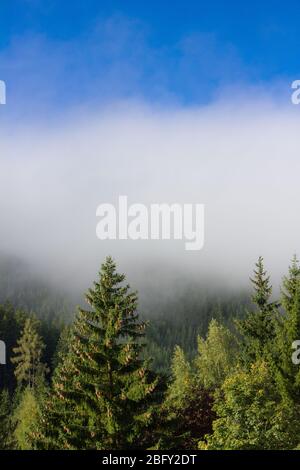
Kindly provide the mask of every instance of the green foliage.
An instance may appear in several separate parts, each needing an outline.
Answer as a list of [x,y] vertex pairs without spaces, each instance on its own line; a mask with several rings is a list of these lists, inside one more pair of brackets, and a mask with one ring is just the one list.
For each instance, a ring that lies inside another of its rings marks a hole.
[[299,390],[300,379],[299,366],[292,363],[292,342],[300,338],[300,299],[299,266],[296,258],[294,258],[288,275],[284,280],[283,287],[282,303],[284,310],[280,319],[277,313],[278,303],[270,301],[271,287],[263,267],[263,261],[261,257],[257,264],[257,269],[253,280],[255,291],[253,299],[257,307],[256,311],[249,314],[245,320],[240,323],[240,330],[243,335],[242,342],[247,360],[243,354],[241,363],[245,366],[227,377],[222,387],[216,391],[214,408],[218,417],[213,426],[214,433],[199,443],[201,449],[293,449],[299,444],[300,436],[300,419]]
[[0,392],[0,450],[7,450],[12,448],[13,442],[12,436],[13,428],[12,422],[11,418],[12,406],[8,390],[5,389]]
[[139,357],[144,346],[142,340],[144,334],[145,324],[138,321],[136,293],[129,293],[129,286],[123,284],[125,277],[117,273],[115,263],[108,257],[99,274],[99,281],[94,283],[94,288],[88,291],[86,299],[92,310],[88,311],[80,309],[74,324],[73,331],[68,353],[55,373],[51,395],[44,409],[40,434],[36,436],[36,446],[42,448],[75,449],[116,449],[140,446],[144,431],[149,427],[157,412],[156,395],[158,380],[148,369],[148,364]]
[[6,349],[7,363],[4,367],[0,367],[0,389],[7,389],[11,392],[15,389],[16,383],[13,371],[13,366],[9,359],[12,354],[13,348],[16,344],[18,338],[19,338],[26,319],[26,314],[20,310],[16,310],[11,304],[7,303],[0,306],[0,336],[1,340],[5,341]]
[[189,397],[193,384],[193,377],[191,367],[185,356],[184,351],[178,346],[176,346],[174,352],[171,368],[172,377],[172,381],[167,393],[166,400],[166,406],[170,408],[180,409],[184,404]]
[[266,363],[261,361],[253,364],[249,371],[239,370],[225,380],[221,390],[217,395],[214,408],[219,418],[212,424],[214,432],[198,445],[200,449],[213,449],[238,450],[255,449],[259,450],[278,449],[292,449],[298,444],[300,428],[299,416],[300,406],[292,407],[290,402],[283,400],[275,384],[271,373]]
[[70,321],[77,301],[71,298],[69,294],[61,287],[54,288],[52,284],[43,280],[39,273],[34,273],[36,269],[19,259],[12,256],[4,256],[0,253],[0,304],[11,304],[14,309],[23,311],[28,313],[35,312],[40,320],[43,320],[43,324],[51,324],[54,326],[53,320],[59,326],[63,320]]
[[24,391],[22,395],[21,400],[16,409],[13,416],[13,420],[15,425],[14,436],[16,444],[16,448],[22,450],[32,450],[32,439],[31,437],[35,430],[38,423],[39,411],[39,405],[33,389],[28,386]]
[[37,380],[45,374],[47,370],[45,365],[41,363],[42,353],[45,346],[38,332],[39,323],[35,317],[32,316],[26,319],[23,331],[20,339],[17,340],[17,346],[13,349],[14,357],[11,358],[11,362],[16,365],[14,373],[18,383],[27,385],[32,388],[36,386]]
[[69,325],[63,327],[60,334],[55,351],[52,358],[52,366],[54,371],[67,355],[69,351],[69,347],[72,335],[72,327]]
[[147,343],[145,353],[149,356],[153,358],[153,367],[157,372],[168,374],[170,370],[174,349],[178,345],[183,349],[188,360],[191,361],[197,354],[197,348],[198,336],[205,337],[207,333],[211,319],[214,318],[220,323],[232,330],[234,326],[234,319],[244,317],[246,308],[248,307],[249,301],[248,295],[243,292],[236,294],[228,294],[222,291],[212,292],[198,285],[194,285],[188,288],[181,294],[176,289],[163,305],[159,304],[156,308],[157,299],[152,300],[151,308],[149,308],[146,318],[151,319],[149,327],[147,330]]
[[285,310],[285,311],[289,312],[292,307],[294,302],[294,298],[296,294],[299,289],[300,275],[300,269],[299,262],[296,255],[293,256],[288,275],[284,277],[283,282],[282,294],[281,303]]
[[197,379],[207,390],[213,390],[221,386],[226,376],[227,377],[237,364],[239,351],[237,340],[234,335],[230,330],[213,319],[210,323],[206,340],[198,336],[198,354],[195,359],[195,364]]
[[289,269],[289,275],[285,277],[283,281],[282,302],[284,309],[280,324],[277,330],[277,340],[276,344],[278,349],[277,359],[273,366],[277,381],[278,386],[282,393],[298,404],[300,397],[300,374],[299,365],[294,364],[292,360],[293,348],[293,342],[300,340],[300,270],[298,261],[295,256]]
[[171,369],[172,375],[172,379],[169,385],[165,401],[163,406],[163,410],[167,410],[167,423],[172,429],[170,440],[176,443],[176,448],[187,449],[196,448],[198,439],[211,432],[213,419],[215,415],[212,409],[213,400],[209,392],[202,387],[196,379],[195,372],[185,355],[183,350],[178,345],[174,351]]
[[237,322],[240,331],[243,337],[244,360],[249,364],[254,361],[260,358],[265,357],[271,354],[273,349],[273,342],[276,335],[276,331],[278,320],[278,311],[279,303],[270,301],[272,293],[272,287],[270,284],[270,278],[264,268],[263,258],[259,257],[254,273],[254,277],[250,279],[254,287],[254,293],[252,296],[252,300],[256,307],[254,311],[249,312],[245,319]]
[[[215,297],[208,292],[191,289],[183,295],[177,292],[162,306],[156,298],[151,307],[157,311],[145,336],[145,323],[137,316],[137,296],[124,284],[125,276],[117,274],[114,262],[109,257],[102,267],[97,281],[86,297],[90,310],[80,308],[73,324],[65,326],[59,321],[45,292],[38,295],[35,284],[26,297],[26,289],[21,289],[13,304],[21,306],[25,297],[24,310],[20,310],[8,303],[0,306],[0,338],[6,340],[8,364],[0,369],[0,449],[129,449],[133,448],[174,449],[191,449],[199,446],[203,449],[299,449],[300,434],[300,368],[292,362],[293,342],[300,339],[300,266],[295,256],[283,282],[281,304],[271,300],[272,288],[261,257],[258,261],[251,282],[255,289],[252,298],[255,308],[244,317],[246,302],[244,295]],[[36,321],[31,312],[33,306],[41,305],[39,317],[47,312],[47,319]],[[10,288],[0,268],[0,295]],[[44,378],[45,363],[50,365],[51,384],[48,388]],[[239,327],[238,336],[233,327],[235,318]],[[149,356],[154,356],[154,364],[149,361]]]

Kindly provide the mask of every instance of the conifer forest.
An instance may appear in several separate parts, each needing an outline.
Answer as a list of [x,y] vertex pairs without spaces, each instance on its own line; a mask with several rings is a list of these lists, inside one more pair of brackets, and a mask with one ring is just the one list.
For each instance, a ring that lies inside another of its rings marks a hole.
[[[62,314],[67,304],[62,297],[60,316],[51,315],[59,306],[41,290],[40,301],[44,311],[30,309],[30,294],[27,300],[28,285],[16,303],[2,290],[3,302],[0,308],[0,333],[7,340],[8,367],[1,367],[0,436],[1,449],[39,450],[138,449],[194,449],[207,450],[296,449],[300,444],[299,366],[291,357],[298,352],[293,346],[300,333],[300,265],[295,255],[283,280],[280,298],[273,300],[271,282],[262,257],[258,259],[250,280],[252,287],[251,299],[246,296],[220,301],[218,307],[203,303],[198,312],[190,313],[189,328],[185,326],[186,319],[168,317],[162,322],[154,317],[150,321],[139,312],[138,295],[126,282],[125,275],[119,273],[115,261],[110,257],[104,259],[94,283],[85,295],[84,307],[78,307],[72,318]],[[38,284],[32,288],[36,295],[41,288]]]
[[300,439],[300,153],[299,140],[300,118],[300,1],[258,0],[26,0],[0,0],[0,467],[42,466],[97,470],[100,465],[134,469],[146,465],[184,465],[210,470],[212,462],[222,469],[230,463],[268,466],[273,456],[279,466],[296,468]]

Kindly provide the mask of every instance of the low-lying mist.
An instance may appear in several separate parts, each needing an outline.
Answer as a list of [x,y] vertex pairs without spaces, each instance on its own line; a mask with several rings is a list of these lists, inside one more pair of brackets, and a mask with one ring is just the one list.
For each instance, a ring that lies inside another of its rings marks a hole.
[[[54,284],[82,294],[95,278],[100,264],[108,253],[116,259],[120,271],[125,272],[134,289],[139,289],[142,299],[150,296],[154,300],[159,293],[167,298],[192,284],[227,290],[248,289],[251,271],[258,256],[263,255],[276,291],[293,254],[299,250],[299,175],[300,165],[298,140],[300,120],[298,107],[278,105],[270,99],[252,98],[220,101],[205,107],[163,109],[136,102],[116,104],[99,110],[82,109],[47,123],[28,122],[14,126],[3,123],[0,132],[0,184],[1,252],[22,258],[38,273]],[[202,251],[184,251],[184,241],[101,241],[96,238],[96,208],[101,203],[117,204],[119,195],[128,195],[128,203],[205,203],[205,245]]]

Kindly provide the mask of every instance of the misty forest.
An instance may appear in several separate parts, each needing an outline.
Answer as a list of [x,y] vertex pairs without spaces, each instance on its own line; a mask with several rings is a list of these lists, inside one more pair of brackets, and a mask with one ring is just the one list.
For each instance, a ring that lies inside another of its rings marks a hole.
[[294,341],[300,340],[300,266],[295,255],[283,280],[280,296],[275,300],[269,275],[266,271],[263,258],[259,257],[249,281],[250,292],[209,294],[202,288],[177,298],[175,294],[164,307],[164,315],[159,314],[158,303],[153,300],[154,312],[141,312],[134,286],[129,286],[111,256],[105,259],[93,284],[77,307],[68,296],[49,287],[40,280],[29,278],[17,260],[4,259],[1,266],[0,281],[0,338],[6,341],[7,364],[0,366],[0,449],[40,450],[113,449],[217,449],[296,449],[300,447],[300,366],[292,359]]

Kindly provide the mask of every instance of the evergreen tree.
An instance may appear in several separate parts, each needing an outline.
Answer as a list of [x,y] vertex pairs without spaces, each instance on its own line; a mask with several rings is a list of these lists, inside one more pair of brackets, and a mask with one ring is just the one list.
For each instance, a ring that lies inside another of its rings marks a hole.
[[254,277],[250,279],[254,287],[254,293],[252,296],[252,300],[257,309],[249,313],[245,319],[237,322],[240,331],[243,336],[244,344],[244,358],[249,364],[259,358],[269,356],[273,348],[273,344],[276,333],[278,318],[278,310],[279,304],[270,300],[272,293],[272,287],[270,284],[270,278],[264,268],[263,258],[259,257],[254,273]]
[[[26,319],[26,314],[20,310],[16,310],[10,303],[6,303],[0,306],[0,339],[4,341],[6,346],[6,357],[7,359],[11,357],[13,352],[13,348],[16,344],[18,338],[19,338]],[[0,367],[0,389],[8,389],[9,392],[12,393],[16,385],[13,365],[8,359],[5,367]]]
[[24,328],[21,337],[17,342],[17,346],[13,350],[15,355],[11,358],[11,362],[16,365],[14,373],[18,383],[27,385],[30,387],[34,388],[37,383],[37,381],[47,370],[46,366],[41,363],[42,354],[45,347],[41,338],[38,332],[38,322],[35,317],[30,317],[26,319]]
[[52,358],[52,367],[54,371],[67,355],[69,350],[70,341],[72,334],[72,327],[73,326],[69,325],[68,326],[64,326],[60,334],[55,351]]
[[282,319],[277,331],[277,339],[278,359],[273,366],[279,388],[283,394],[298,402],[300,398],[300,376],[299,365],[293,363],[292,356],[294,351],[293,347],[293,343],[300,340],[300,270],[297,258],[294,256],[292,263],[289,269],[289,275],[285,277],[283,281],[282,298],[282,305],[284,309]]
[[143,340],[145,324],[138,321],[136,294],[129,291],[129,286],[124,284],[125,276],[117,273],[114,261],[109,256],[102,266],[99,275],[99,281],[94,283],[94,288],[88,291],[86,299],[92,310],[79,309],[74,325],[67,354],[55,371],[51,393],[46,405],[42,411],[41,431],[35,434],[35,444],[36,448],[79,449],[120,449],[147,446],[151,443],[143,442],[143,436],[149,435],[147,431],[155,419],[159,408],[156,401],[160,399],[158,388],[158,378],[148,371],[148,362],[140,358],[144,345]]
[[292,309],[294,301],[295,296],[299,290],[300,276],[300,269],[299,262],[296,255],[294,255],[291,264],[289,268],[289,272],[288,276],[285,276],[283,280],[283,285],[281,303],[284,308],[287,313]]

